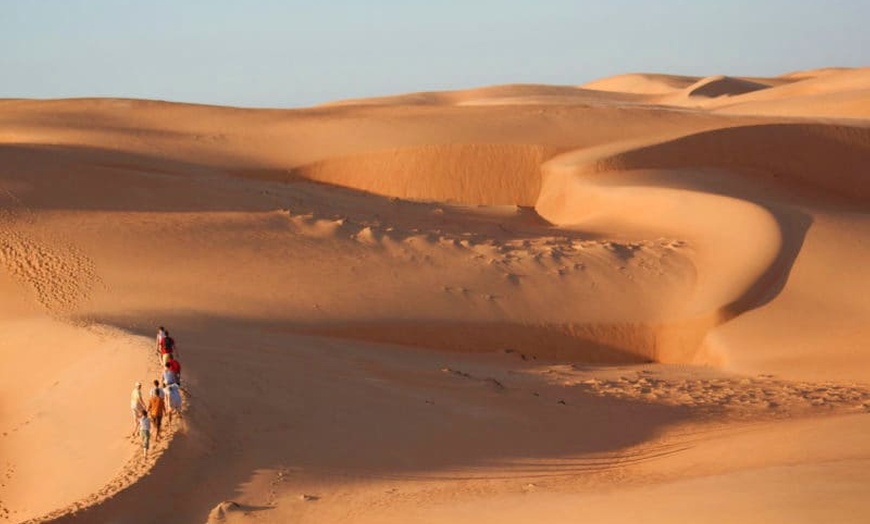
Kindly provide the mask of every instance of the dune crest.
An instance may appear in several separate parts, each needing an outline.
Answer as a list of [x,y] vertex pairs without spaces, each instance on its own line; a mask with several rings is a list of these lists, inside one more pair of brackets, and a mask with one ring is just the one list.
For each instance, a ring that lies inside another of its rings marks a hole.
[[646,95],[658,95],[672,93],[687,88],[699,81],[699,77],[671,75],[638,73],[634,74],[619,75],[587,83],[580,86],[585,89]]

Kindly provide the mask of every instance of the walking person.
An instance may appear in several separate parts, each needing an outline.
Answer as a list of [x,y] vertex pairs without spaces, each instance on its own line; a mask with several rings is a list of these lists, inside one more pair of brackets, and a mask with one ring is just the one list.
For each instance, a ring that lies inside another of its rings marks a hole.
[[157,345],[156,350],[159,357],[162,358],[164,348],[164,344],[167,333],[163,326],[159,326],[156,337],[156,343]]
[[179,362],[173,354],[168,355],[167,364],[169,368],[175,375],[175,383],[181,386],[181,366]]
[[136,382],[131,393],[130,401],[130,405],[132,413],[132,419],[133,423],[131,436],[135,436],[139,425],[139,420],[141,411],[145,410],[146,406],[142,395],[140,382]]
[[138,425],[143,443],[143,457],[147,457],[150,445],[150,435],[151,423],[147,411],[143,409],[139,412]]
[[179,385],[175,383],[167,384],[164,389],[167,393],[168,403],[168,421],[171,426],[174,415],[181,416],[182,398],[180,392]]
[[158,349],[161,359],[161,365],[165,364],[170,356],[174,356],[175,348],[175,341],[170,335],[168,331],[164,330],[164,336],[162,344]]
[[150,389],[149,398],[156,395],[165,399],[165,392],[161,389],[159,381],[156,379],[152,381],[153,386],[151,390]]
[[171,384],[178,385],[178,378],[173,370],[170,362],[165,362],[165,369],[163,374],[163,378],[164,386]]
[[[155,439],[159,439],[161,434],[161,426],[162,420],[165,410],[164,393],[159,387],[155,387],[149,400],[148,415],[156,431],[155,435]],[[159,385],[155,379],[155,386]]]

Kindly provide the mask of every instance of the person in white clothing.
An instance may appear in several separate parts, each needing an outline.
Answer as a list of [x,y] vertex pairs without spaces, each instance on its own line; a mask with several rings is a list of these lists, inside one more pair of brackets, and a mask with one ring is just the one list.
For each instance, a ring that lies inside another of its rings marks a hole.
[[[160,386],[159,382],[156,378],[153,382],[153,388],[149,391],[149,396],[157,396],[165,400],[165,394],[164,390]],[[144,405],[144,400],[143,403]]]
[[135,436],[137,431],[138,425],[139,415],[142,410],[146,408],[141,391],[141,382],[136,382],[131,393],[130,402],[130,406],[132,413],[132,419],[133,423],[132,430],[132,436]]
[[150,433],[151,423],[147,411],[143,409],[140,413],[138,421],[141,435],[143,442],[143,457],[147,457],[147,455],[150,445]]
[[179,387],[177,383],[173,383],[165,385],[164,389],[167,393],[168,401],[168,419],[170,425],[176,413],[180,417],[181,415],[182,399]]

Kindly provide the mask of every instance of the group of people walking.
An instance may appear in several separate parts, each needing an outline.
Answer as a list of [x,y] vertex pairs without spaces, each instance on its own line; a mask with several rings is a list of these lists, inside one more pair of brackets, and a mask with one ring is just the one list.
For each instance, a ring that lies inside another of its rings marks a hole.
[[159,439],[164,415],[168,416],[168,423],[172,424],[173,416],[180,416],[182,404],[181,389],[181,366],[177,359],[177,353],[174,340],[163,326],[159,326],[156,339],[158,357],[163,368],[162,381],[154,379],[146,402],[142,392],[142,383],[137,381],[131,394],[131,408],[133,416],[133,437],[137,432],[141,435],[143,446],[143,456],[147,457],[153,428],[155,432],[155,439]]

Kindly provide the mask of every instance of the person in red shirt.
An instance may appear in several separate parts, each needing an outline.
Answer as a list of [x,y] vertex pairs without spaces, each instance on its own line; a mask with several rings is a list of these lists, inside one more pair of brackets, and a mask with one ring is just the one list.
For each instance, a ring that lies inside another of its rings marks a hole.
[[166,335],[166,331],[163,326],[159,326],[156,337],[157,349],[158,353],[162,351]]
[[165,364],[168,360],[170,356],[172,356],[175,350],[175,344],[174,339],[170,336],[168,331],[164,331],[165,336],[163,337],[162,344],[160,344],[158,350],[160,354],[161,360],[161,364]]
[[181,384],[181,366],[178,360],[177,361],[171,353],[167,355],[167,360],[166,367],[170,370],[175,374],[177,381],[176,383],[180,386]]

